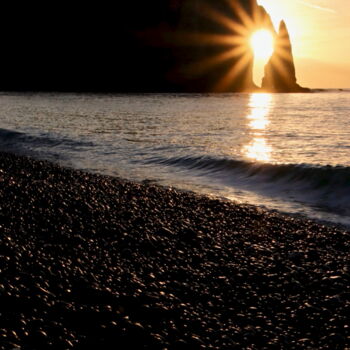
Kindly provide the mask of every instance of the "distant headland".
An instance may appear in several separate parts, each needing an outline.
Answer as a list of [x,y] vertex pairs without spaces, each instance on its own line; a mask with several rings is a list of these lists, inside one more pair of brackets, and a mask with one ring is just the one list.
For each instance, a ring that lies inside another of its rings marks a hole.
[[[0,91],[71,91],[94,92],[243,92],[258,91],[281,92],[305,92],[310,90],[297,85],[291,45],[286,24],[282,22],[277,34],[273,27],[270,17],[263,7],[259,6],[256,0],[153,0],[145,1],[138,0],[130,2],[119,2],[115,5],[106,4],[77,6],[69,4],[24,5],[19,9],[8,10],[5,20],[1,23],[2,43],[2,54],[0,58]],[[259,28],[267,28],[275,34],[275,51],[265,68],[265,74],[261,89],[255,85],[252,76],[254,57],[248,44],[250,35]]]

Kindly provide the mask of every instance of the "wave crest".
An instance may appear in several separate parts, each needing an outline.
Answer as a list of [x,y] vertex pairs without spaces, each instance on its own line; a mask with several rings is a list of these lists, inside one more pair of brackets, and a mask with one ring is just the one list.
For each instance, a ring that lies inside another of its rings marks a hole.
[[0,146],[2,151],[7,151],[23,153],[23,152],[34,149],[39,149],[42,147],[48,147],[53,148],[61,146],[74,148],[75,147],[90,146],[93,144],[90,142],[77,141],[66,137],[60,137],[55,135],[47,134],[43,134],[39,136],[17,131],[5,129],[0,129]]
[[187,157],[181,157],[164,159],[160,158],[153,158],[148,161],[162,165],[186,169],[196,172],[199,176],[208,176],[229,186],[235,186],[242,187],[263,193],[270,196],[289,197],[295,201],[299,201],[329,211],[344,215],[350,215],[350,167],[338,166],[328,166],[304,164],[283,164],[257,163],[241,160],[237,160],[225,158],[217,158],[205,156],[201,157]]

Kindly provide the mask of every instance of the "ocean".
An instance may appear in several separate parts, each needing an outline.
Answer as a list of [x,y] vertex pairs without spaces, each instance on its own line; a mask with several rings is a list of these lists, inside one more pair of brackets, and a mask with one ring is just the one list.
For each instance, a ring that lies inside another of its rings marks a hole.
[[129,94],[17,93],[0,93],[0,150],[50,161],[77,169],[120,177],[134,181],[155,183],[279,211],[343,225],[350,226],[350,90],[328,90],[305,94]]

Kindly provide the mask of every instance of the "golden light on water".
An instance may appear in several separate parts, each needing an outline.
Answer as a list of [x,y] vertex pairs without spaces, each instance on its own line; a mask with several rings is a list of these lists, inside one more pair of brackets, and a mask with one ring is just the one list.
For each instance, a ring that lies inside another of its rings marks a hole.
[[267,30],[263,29],[257,31],[252,35],[250,40],[250,44],[253,50],[255,59],[259,59],[266,60],[270,58],[273,52],[274,48],[274,40],[271,32]]
[[256,116],[249,116],[252,117],[252,120],[249,125],[252,129],[261,130],[266,128],[270,122],[270,121],[263,117],[265,116],[261,115],[261,117],[258,115],[254,115]]
[[266,139],[262,137],[260,138],[255,138],[252,142],[252,143],[246,146],[245,149],[245,154],[247,158],[253,159],[259,161],[263,161],[267,162],[271,160],[271,155],[272,147],[268,145]]
[[247,117],[248,120],[250,120],[249,125],[253,130],[264,130],[270,123],[268,117],[271,103],[272,99],[272,95],[267,93],[256,93],[250,95],[249,107],[251,108],[250,114]]
[[273,97],[272,94],[264,93],[256,93],[250,95],[249,105],[250,109],[250,112],[247,116],[248,121],[248,125],[251,129],[252,138],[251,142],[243,147],[243,153],[247,158],[259,161],[263,161],[267,162],[271,160],[272,147],[269,145],[264,133],[270,123],[269,116],[270,111]]

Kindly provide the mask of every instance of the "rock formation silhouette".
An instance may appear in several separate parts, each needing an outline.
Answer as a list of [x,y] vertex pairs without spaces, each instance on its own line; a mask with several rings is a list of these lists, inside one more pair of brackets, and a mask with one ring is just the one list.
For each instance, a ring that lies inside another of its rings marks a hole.
[[[218,91],[229,92],[258,90],[252,80],[253,56],[248,43],[252,32],[262,27],[273,28],[271,20],[264,8],[258,5],[256,0],[134,0],[119,2],[115,5],[104,1],[98,4],[85,2],[83,6],[70,2],[25,3],[19,8],[8,9],[0,25],[2,40],[2,53],[0,57],[0,90],[81,91],[104,92],[213,92]],[[277,74],[272,66],[267,71],[265,86],[271,87],[273,75]],[[287,86],[289,91],[291,86],[273,83],[277,91]]]
[[307,88],[304,88],[297,84],[294,61],[289,33],[286,25],[284,21],[281,20],[278,33],[275,39],[275,46],[273,54],[266,65],[264,71],[264,77],[262,81],[262,89],[271,92],[306,92],[311,91]]

